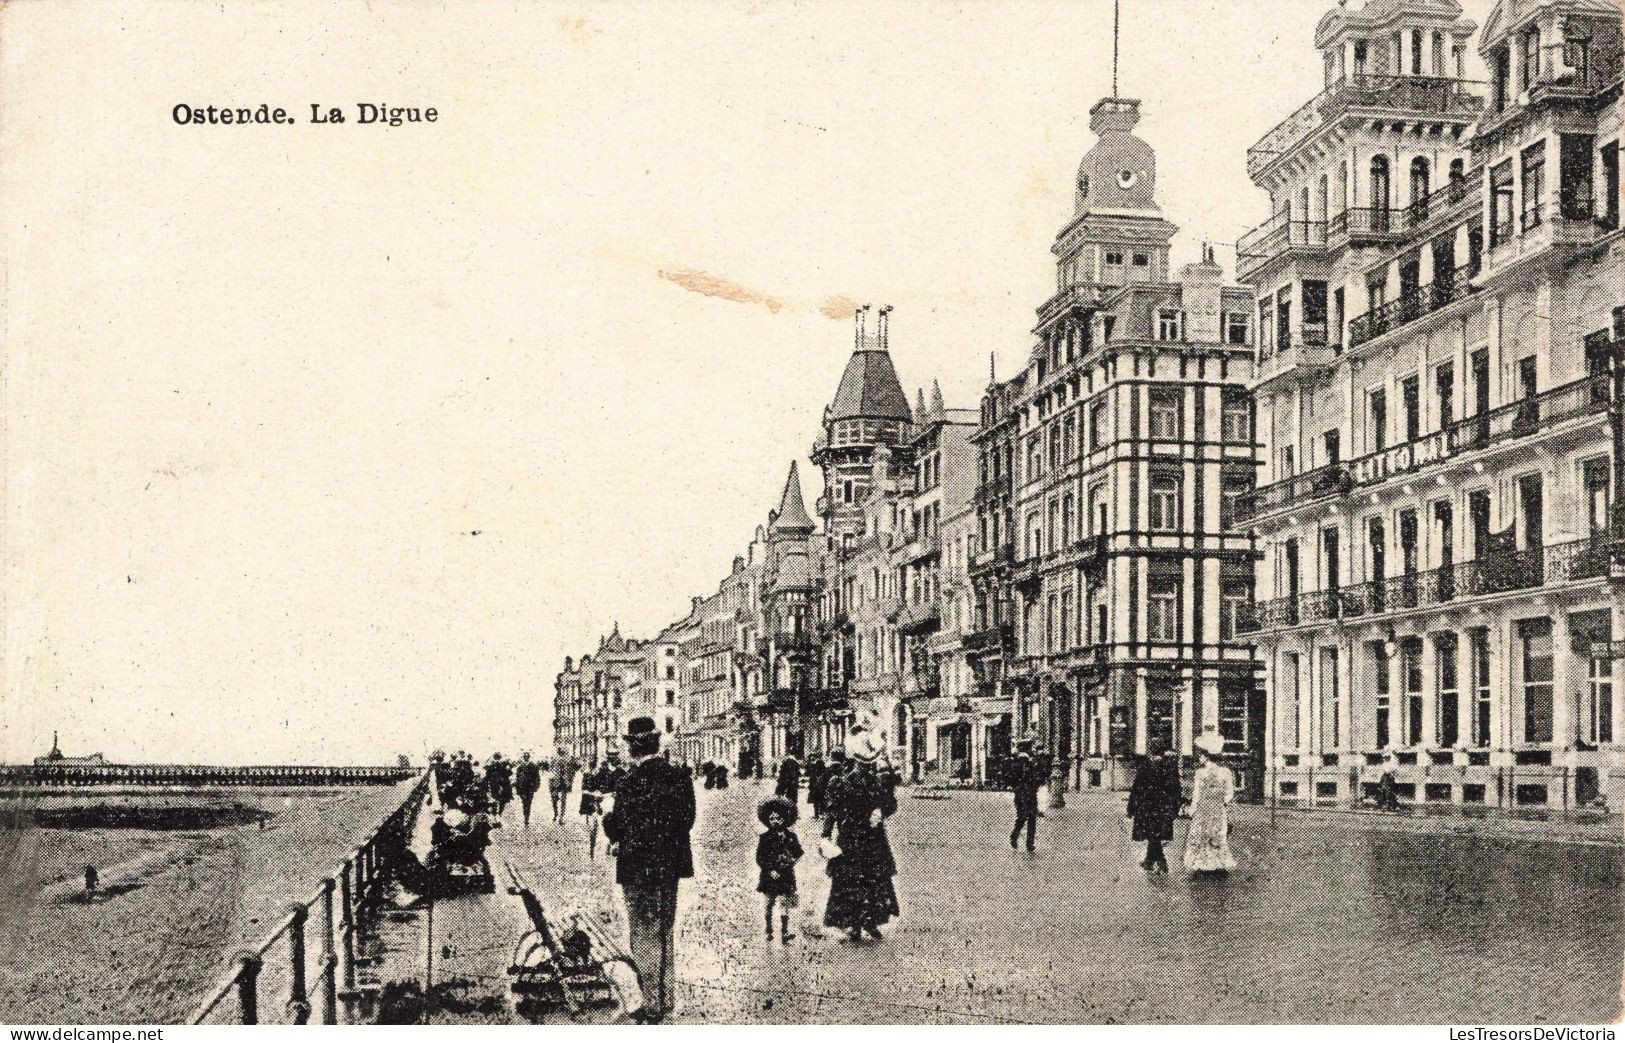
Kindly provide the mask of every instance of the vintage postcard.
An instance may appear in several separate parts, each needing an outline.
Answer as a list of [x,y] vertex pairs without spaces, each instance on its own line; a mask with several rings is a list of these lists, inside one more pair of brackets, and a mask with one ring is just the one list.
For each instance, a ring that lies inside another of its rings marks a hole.
[[1159,0],[103,3],[0,5],[0,1023],[31,1026],[833,1024],[1351,1025],[1549,1026],[1548,1039],[1612,1040],[1625,976],[1625,519],[1625,241],[1620,230],[1622,12],[1618,0]]

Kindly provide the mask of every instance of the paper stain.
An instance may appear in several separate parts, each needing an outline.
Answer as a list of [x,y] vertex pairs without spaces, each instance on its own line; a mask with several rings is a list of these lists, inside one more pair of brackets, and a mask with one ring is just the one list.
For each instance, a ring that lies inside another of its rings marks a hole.
[[783,302],[752,290],[730,280],[693,268],[673,271],[659,270],[659,276],[689,291],[720,299],[749,304],[760,304],[776,315],[783,306]]
[[590,42],[592,37],[601,36],[604,32],[592,24],[585,15],[573,18],[562,18],[559,24],[570,44],[577,46],[582,46]]
[[834,295],[824,299],[818,306],[819,313],[832,320],[846,320],[851,318],[853,314],[861,305],[853,298],[843,295]]

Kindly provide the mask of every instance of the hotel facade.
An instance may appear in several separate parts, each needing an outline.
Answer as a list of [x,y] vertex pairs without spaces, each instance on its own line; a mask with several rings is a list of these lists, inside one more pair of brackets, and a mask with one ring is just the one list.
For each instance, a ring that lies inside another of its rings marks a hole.
[[1243,506],[1261,551],[1255,599],[1240,627],[1256,643],[1270,700],[1268,786],[1278,800],[1349,804],[1391,787],[1402,803],[1560,808],[1620,805],[1623,784],[1612,642],[1625,634],[1619,587],[1609,572],[1617,469],[1610,405],[1616,363],[1612,313],[1625,299],[1625,245],[1619,236],[1620,10],[1596,0],[1501,0],[1476,40],[1491,82],[1467,82],[1462,57],[1476,30],[1453,0],[1373,0],[1358,12],[1335,7],[1316,29],[1326,88],[1249,150],[1249,176],[1272,197],[1271,217],[1238,243],[1238,275],[1254,288],[1259,357],[1253,387],[1263,446],[1258,487]]

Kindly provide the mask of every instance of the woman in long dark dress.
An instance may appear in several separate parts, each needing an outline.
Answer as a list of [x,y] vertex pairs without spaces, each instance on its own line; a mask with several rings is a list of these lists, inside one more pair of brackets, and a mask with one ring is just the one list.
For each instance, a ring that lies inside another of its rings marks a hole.
[[866,934],[877,940],[881,937],[879,927],[901,912],[893,883],[896,867],[883,821],[897,810],[896,794],[877,773],[878,750],[850,754],[854,764],[845,774],[830,779],[824,796],[828,817],[823,836],[833,837],[841,853],[829,861],[827,869],[832,881],[823,924],[848,931],[850,940],[858,941]]

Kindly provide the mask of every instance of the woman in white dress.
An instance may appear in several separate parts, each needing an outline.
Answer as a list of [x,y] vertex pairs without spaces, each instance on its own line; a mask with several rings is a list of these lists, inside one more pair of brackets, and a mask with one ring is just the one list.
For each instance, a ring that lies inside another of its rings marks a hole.
[[1200,763],[1191,787],[1191,820],[1183,862],[1186,869],[1194,874],[1223,874],[1237,867],[1228,843],[1228,808],[1234,796],[1234,779],[1231,771],[1214,757],[1214,742],[1200,742],[1196,751]]

